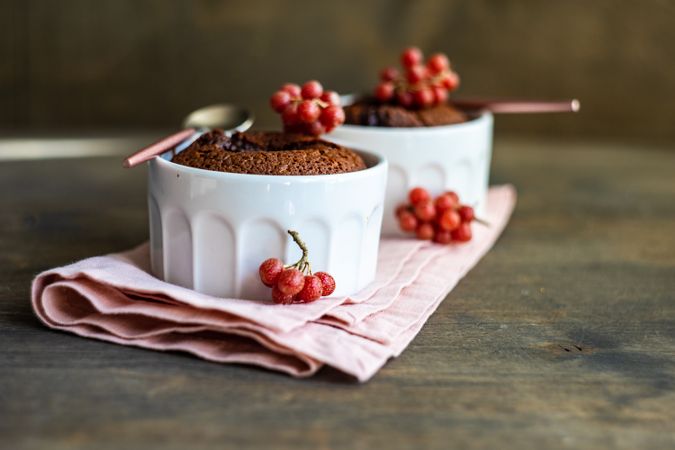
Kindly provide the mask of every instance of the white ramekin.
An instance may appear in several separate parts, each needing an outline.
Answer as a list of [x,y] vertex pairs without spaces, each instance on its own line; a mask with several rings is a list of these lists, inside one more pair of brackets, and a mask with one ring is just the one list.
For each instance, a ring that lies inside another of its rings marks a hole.
[[474,206],[477,210],[478,214],[482,213],[488,189],[492,146],[492,132],[493,118],[491,114],[486,113],[474,119],[460,124],[442,126],[411,128],[398,128],[345,125],[339,127],[323,138],[342,145],[370,150],[383,156],[389,162],[389,172],[386,193],[382,231],[383,236],[401,235],[395,216],[395,209],[400,203],[405,202],[410,189],[416,186],[426,187],[434,196],[446,190],[453,190],[458,193],[463,203]]
[[371,153],[359,151],[368,166],[365,170],[342,174],[310,176],[275,176],[227,173],[188,167],[172,163],[168,154],[153,159],[149,165],[149,203],[151,258],[152,272],[158,277],[168,282],[220,297],[266,300],[271,298],[270,289],[260,283],[258,272],[259,263],[270,257],[277,257],[288,263],[297,261],[302,254],[287,233],[289,229],[297,230],[308,246],[312,268],[316,271],[327,271],[336,278],[337,287],[334,295],[348,295],[357,291],[372,281],[375,275],[388,163],[381,157]]

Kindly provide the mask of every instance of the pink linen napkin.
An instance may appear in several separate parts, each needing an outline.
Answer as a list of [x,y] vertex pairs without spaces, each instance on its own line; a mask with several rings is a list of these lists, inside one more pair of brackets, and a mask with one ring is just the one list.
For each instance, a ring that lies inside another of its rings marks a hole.
[[511,185],[490,188],[485,217],[491,226],[473,225],[474,238],[467,244],[443,246],[411,239],[385,239],[381,240],[376,280],[362,291],[348,297],[322,299],[310,304],[275,305],[270,302],[212,297],[156,279],[149,272],[149,249],[147,243],[126,252],[91,258],[66,266],[49,270],[37,276],[32,285],[32,304],[36,315],[49,327],[115,343],[159,350],[184,351],[214,362],[253,364],[299,377],[312,375],[324,365],[332,366],[363,381],[370,379],[388,359],[400,355],[447,294],[493,245],[507,223],[516,202],[516,193]]

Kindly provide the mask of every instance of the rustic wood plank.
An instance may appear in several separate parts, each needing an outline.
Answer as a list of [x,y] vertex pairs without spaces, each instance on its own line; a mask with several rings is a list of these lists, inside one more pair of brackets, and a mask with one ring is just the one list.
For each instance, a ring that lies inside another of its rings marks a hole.
[[147,238],[143,170],[124,171],[114,158],[0,163],[0,343],[0,440],[3,448],[223,448],[518,448],[674,448],[675,418],[675,152],[627,145],[498,140],[493,167],[493,182],[515,182],[521,197],[511,224],[490,254],[457,286],[402,356],[390,362],[371,382],[360,386],[335,371],[325,370],[312,379],[299,380],[253,368],[213,364],[179,354],[166,354],[97,342],[45,329],[31,314],[28,299],[29,280],[40,270],[88,256],[130,247]]

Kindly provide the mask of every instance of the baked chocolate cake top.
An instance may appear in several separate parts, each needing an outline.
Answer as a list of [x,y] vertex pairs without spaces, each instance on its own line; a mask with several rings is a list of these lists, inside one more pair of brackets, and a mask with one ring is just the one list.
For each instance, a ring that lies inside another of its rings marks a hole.
[[311,175],[334,174],[364,170],[366,166],[361,156],[349,149],[313,136],[278,132],[238,132],[229,137],[221,130],[214,130],[203,135],[186,149],[172,158],[174,163],[192,167],[224,172],[266,175]]
[[424,127],[457,124],[468,120],[468,116],[461,111],[447,104],[443,104],[423,109],[408,109],[401,106],[392,104],[380,103],[372,99],[366,99],[344,107],[346,119],[345,124],[385,127]]

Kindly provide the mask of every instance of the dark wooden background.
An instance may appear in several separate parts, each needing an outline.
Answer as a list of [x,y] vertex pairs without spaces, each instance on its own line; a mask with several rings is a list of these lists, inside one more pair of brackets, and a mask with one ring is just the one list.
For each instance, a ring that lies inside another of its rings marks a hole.
[[301,81],[314,77],[343,92],[370,89],[377,69],[396,60],[400,48],[414,42],[427,51],[446,51],[465,80],[460,94],[541,97],[579,97],[583,104],[580,116],[503,117],[498,122],[499,130],[567,136],[607,136],[675,141],[675,101],[675,1],[655,0],[631,2],[571,0],[563,2],[479,0],[358,1],[264,0],[227,1],[141,0],[0,0],[0,132],[16,133],[55,130],[167,128],[177,125],[188,110],[220,100],[248,104],[255,109],[264,125],[277,123],[266,107],[267,96],[286,80]]

